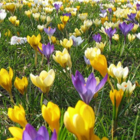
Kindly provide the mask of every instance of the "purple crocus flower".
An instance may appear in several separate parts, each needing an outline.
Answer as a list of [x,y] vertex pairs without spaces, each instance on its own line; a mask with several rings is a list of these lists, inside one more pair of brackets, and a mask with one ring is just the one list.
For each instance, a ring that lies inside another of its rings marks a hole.
[[62,5],[60,4],[55,3],[54,6],[57,12],[58,12],[58,11]]
[[72,13],[66,13],[62,15],[65,16],[69,16],[70,18],[71,14]]
[[98,85],[96,85],[97,83],[93,73],[90,74],[87,80],[87,83],[84,78],[79,71],[76,71],[75,76],[75,78],[72,74],[72,82],[74,86],[78,92],[81,98],[85,103],[89,104],[95,94],[96,93],[103,87],[106,82],[108,78],[108,74],[104,77]]
[[140,4],[138,2],[136,5],[137,10],[140,10]]
[[98,32],[98,34],[96,34],[92,36],[96,43],[97,42],[101,42],[101,36]]
[[54,28],[48,27],[50,28],[44,28],[44,30],[48,36],[52,36],[56,30],[56,28],[52,29]]
[[87,65],[90,65],[90,60],[84,56],[84,60]]
[[[34,127],[32,125],[28,124],[27,124],[23,133],[22,140],[49,140],[49,134],[45,126],[41,126],[37,132]],[[55,129],[50,140],[57,140],[57,135]]]
[[131,13],[129,16],[129,14],[127,15],[128,17],[127,21],[130,21],[137,24],[137,21],[135,20],[136,14],[135,13]]
[[108,8],[109,13],[112,13],[112,8]]
[[109,39],[112,39],[112,37],[116,32],[116,27],[114,30],[111,28],[107,28],[109,29],[105,29],[106,34],[108,35]]
[[124,22],[119,24],[119,28],[124,36],[126,40],[126,38],[127,34],[131,31],[134,26],[134,24],[132,23],[127,24]]
[[43,44],[42,45],[42,50],[39,49],[39,46],[38,48],[40,52],[46,56],[48,62],[49,64],[49,59],[51,54],[53,53],[54,49],[54,45],[49,43],[47,45]]

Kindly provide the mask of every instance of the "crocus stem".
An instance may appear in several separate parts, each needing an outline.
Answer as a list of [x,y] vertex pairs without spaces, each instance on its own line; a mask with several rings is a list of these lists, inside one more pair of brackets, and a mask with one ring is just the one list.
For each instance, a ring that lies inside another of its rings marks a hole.
[[42,92],[40,101],[40,105],[42,108],[43,98],[43,94]]
[[44,57],[43,53],[42,55],[41,66],[43,63]]
[[112,131],[112,138],[113,140],[116,135],[117,131],[118,120],[117,122],[118,118],[118,107],[114,107],[115,111],[114,113],[116,113],[112,115],[114,115],[113,120],[113,125],[112,128],[113,126]]
[[114,88],[108,76],[108,82],[110,85],[112,90],[114,90]]
[[10,95],[10,99],[13,104],[15,104],[13,98],[11,91],[9,94]]
[[37,49],[35,52],[35,68],[37,65]]
[[124,36],[124,42],[121,52],[120,56],[122,56],[122,54],[123,54],[126,41],[126,36]]
[[109,51],[111,51],[111,37],[109,40]]
[[94,68],[92,66],[92,72],[94,75]]

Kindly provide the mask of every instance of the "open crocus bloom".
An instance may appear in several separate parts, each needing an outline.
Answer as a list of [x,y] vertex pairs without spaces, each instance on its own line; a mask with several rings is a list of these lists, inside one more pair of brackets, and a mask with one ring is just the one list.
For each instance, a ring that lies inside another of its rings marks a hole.
[[52,69],[48,72],[47,72],[44,70],[41,72],[39,76],[34,76],[31,72],[30,77],[30,78],[33,84],[39,88],[40,88],[43,93],[48,93],[50,88],[52,85],[54,81],[55,77],[55,73],[53,69]]
[[86,83],[84,78],[79,71],[76,71],[75,78],[72,74],[72,82],[74,86],[78,92],[81,98],[85,103],[89,104],[94,95],[103,87],[106,82],[108,78],[108,74],[106,74],[106,75],[97,86],[96,82],[97,83],[95,78],[92,72],[91,74],[90,74],[87,80],[87,81]]

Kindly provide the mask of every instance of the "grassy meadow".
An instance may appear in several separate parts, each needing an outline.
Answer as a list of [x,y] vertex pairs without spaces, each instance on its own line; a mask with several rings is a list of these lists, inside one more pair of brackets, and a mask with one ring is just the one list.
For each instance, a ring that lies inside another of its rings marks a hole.
[[140,29],[139,25],[140,21],[140,1],[132,1],[118,0],[114,1],[94,0],[68,1],[70,0],[56,1],[50,0],[46,1],[40,0],[18,0],[6,0],[0,2],[0,95],[0,140],[48,140],[48,132],[51,140],[130,140],[140,140],[140,96],[139,92],[140,86]]

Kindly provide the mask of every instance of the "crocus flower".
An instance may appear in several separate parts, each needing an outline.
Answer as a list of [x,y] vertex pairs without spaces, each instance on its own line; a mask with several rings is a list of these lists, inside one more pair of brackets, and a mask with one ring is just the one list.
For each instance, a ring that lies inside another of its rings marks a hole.
[[58,11],[62,5],[60,4],[55,3],[54,6],[58,14]]
[[116,33],[116,27],[114,30],[111,28],[107,28],[109,29],[105,29],[105,31],[111,41],[113,35]]
[[101,36],[98,32],[98,34],[96,34],[92,36],[96,43],[97,42],[101,42]]
[[53,133],[54,131],[55,129],[58,134],[59,129],[59,124],[60,114],[60,110],[58,106],[59,105],[57,105],[52,102],[48,102],[47,106],[43,105],[42,106],[42,115],[45,121],[49,124],[50,128],[52,131]]
[[[78,101],[75,107],[76,108],[70,107],[68,108],[64,115],[64,123],[66,128],[77,137],[78,140],[100,140],[100,139],[97,135],[96,136],[93,132],[95,121],[95,114],[92,108],[88,105],[82,101]],[[102,140],[109,140],[105,137],[103,137]]]
[[[34,127],[32,125],[28,124],[27,124],[23,133],[22,140],[49,140],[49,134],[45,126],[41,126],[37,132]],[[52,135],[51,140],[57,140],[57,135],[55,130]]]
[[16,78],[14,84],[14,85],[19,92],[20,92],[23,96],[25,92],[26,92],[28,84],[28,81],[26,77],[22,77],[22,79],[21,79],[17,77]]
[[76,37],[73,35],[69,38],[72,38],[73,42],[73,46],[79,46],[84,40],[83,41],[81,37]]
[[54,49],[54,45],[52,43],[52,46],[49,42],[47,45],[43,44],[42,45],[42,50],[41,50],[38,48],[40,52],[46,56],[48,62],[49,64],[49,59],[51,54],[53,53]]
[[123,92],[124,93],[122,89],[121,88],[118,92],[117,90],[110,91],[110,98],[113,105],[114,106],[117,108],[118,108],[121,102],[123,96]]
[[14,108],[8,108],[8,116],[12,121],[17,123],[21,125],[23,127],[25,127],[27,123],[27,121],[25,117],[25,112],[24,108],[20,105],[18,106],[14,106]]
[[89,104],[95,94],[96,93],[103,87],[106,82],[108,78],[108,74],[106,74],[106,75],[98,85],[96,87],[96,80],[93,73],[90,74],[87,80],[87,82],[85,82],[84,78],[80,72],[78,71],[76,71],[75,76],[75,78],[72,74],[72,82],[74,86],[78,92],[81,98],[85,103]]
[[18,127],[10,127],[8,128],[13,137],[14,138],[9,138],[6,140],[22,140],[23,130],[24,132],[24,130]]
[[43,93],[47,93],[47,95],[49,91],[51,86],[52,86],[53,83],[55,78],[55,73],[53,69],[50,69],[52,70],[48,70],[50,71],[48,72],[44,70],[41,72],[39,76],[38,75],[34,76],[31,72],[30,77],[30,78],[33,84],[39,88],[40,88],[40,89]]
[[66,13],[62,15],[65,16],[69,16],[70,18],[71,14],[72,13]]
[[132,13],[129,15],[128,13],[127,17],[128,15],[128,19],[127,20],[132,22],[133,23],[137,24],[137,23],[136,19],[135,21],[136,13]]
[[140,10],[140,4],[138,2],[136,5],[137,10]]
[[90,65],[90,60],[84,56],[84,60],[87,65]]
[[132,23],[127,24],[124,22],[119,24],[119,28],[123,34],[126,40],[126,38],[127,34],[131,31],[134,26],[134,24]]
[[61,65],[61,67],[66,68],[67,65],[70,69],[72,66],[71,58],[66,48],[64,48],[64,49],[61,53],[60,51],[56,51],[56,55],[53,55],[53,57],[54,61],[55,61]]
[[44,28],[44,30],[48,36],[51,36],[55,33],[56,29],[55,27],[54,29],[50,27],[48,28]]
[[27,40],[28,42],[31,46],[31,47],[37,51],[38,49],[39,44],[40,46],[41,36],[39,33],[37,36],[33,35],[31,36],[33,37],[27,36]]

